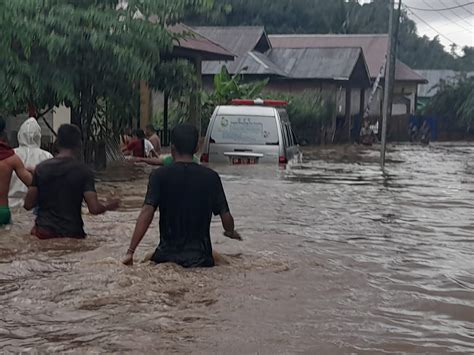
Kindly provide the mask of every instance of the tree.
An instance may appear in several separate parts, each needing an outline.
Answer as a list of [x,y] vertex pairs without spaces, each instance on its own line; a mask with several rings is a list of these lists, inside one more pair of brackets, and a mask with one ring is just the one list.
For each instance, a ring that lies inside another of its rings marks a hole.
[[216,106],[229,104],[232,99],[258,99],[266,85],[268,84],[269,80],[267,79],[259,81],[244,82],[244,76],[239,74],[230,75],[226,67],[223,66],[220,73],[214,76],[214,89],[211,93],[203,92],[202,95],[202,101],[201,120],[204,130],[206,129],[213,112]]
[[212,5],[212,0],[129,0],[127,6],[117,7],[117,1],[105,0],[18,0],[14,1],[0,0],[0,65],[2,69],[0,73],[0,111],[14,113],[24,111],[28,104],[39,108],[50,107],[64,103],[72,109],[72,122],[81,127],[85,141],[94,138],[92,121],[99,107],[106,102],[110,107],[128,101],[140,80],[151,82],[159,88],[170,82],[161,80],[176,62],[164,63],[163,56],[170,54],[178,36],[167,31],[167,26],[175,23],[192,8],[197,12],[207,9]]
[[469,77],[463,76],[455,83],[441,82],[438,93],[432,97],[425,110],[426,114],[448,119],[452,128],[463,128],[469,131],[474,124],[474,77]]

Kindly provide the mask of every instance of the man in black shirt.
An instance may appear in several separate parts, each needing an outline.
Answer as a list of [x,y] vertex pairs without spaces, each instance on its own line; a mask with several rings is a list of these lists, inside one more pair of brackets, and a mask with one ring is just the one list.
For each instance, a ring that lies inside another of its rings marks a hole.
[[114,200],[104,204],[99,202],[95,188],[94,174],[89,167],[76,158],[81,150],[81,133],[78,127],[71,125],[63,125],[58,129],[57,145],[60,152],[57,156],[38,165],[33,176],[33,182],[26,196],[24,207],[28,210],[38,207],[36,222],[31,234],[43,239],[66,237],[73,238],[84,238],[86,235],[83,229],[83,224],[81,208],[84,199],[91,214],[96,215],[119,208],[120,200]]
[[124,264],[133,265],[133,254],[150,226],[157,208],[160,212],[160,243],[150,260],[157,263],[172,262],[185,267],[210,267],[214,265],[210,233],[212,214],[220,216],[225,231],[224,235],[232,239],[241,239],[239,235],[234,229],[234,221],[229,209],[219,174],[210,169],[193,162],[193,155],[197,152],[198,140],[198,130],[192,125],[179,125],[173,131],[171,137],[171,146],[174,164],[156,170],[150,175],[148,189],[143,208],[137,222]]

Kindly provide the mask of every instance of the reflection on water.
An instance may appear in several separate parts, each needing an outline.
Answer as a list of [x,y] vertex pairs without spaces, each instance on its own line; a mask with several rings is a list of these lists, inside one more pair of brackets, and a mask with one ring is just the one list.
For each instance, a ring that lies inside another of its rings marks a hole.
[[[222,238],[217,219],[212,227],[215,248],[224,254],[230,264],[206,270],[187,270],[171,265],[153,266],[140,262],[132,268],[123,267],[118,261],[126,248],[145,193],[149,168],[118,165],[99,177],[99,192],[106,196],[122,196],[124,203],[120,211],[97,217],[84,216],[89,237],[86,241],[65,240],[39,241],[27,235],[33,221],[29,214],[17,215],[13,227],[0,233],[0,350],[7,351],[140,353],[144,352],[249,353],[418,353],[474,353],[474,146],[459,144],[436,144],[429,147],[407,145],[390,147],[387,169],[383,173],[378,166],[378,151],[349,147],[307,149],[304,161],[285,170],[266,166],[218,166],[239,228],[246,240],[240,243]],[[139,259],[155,247],[159,238],[156,219],[138,252]]]

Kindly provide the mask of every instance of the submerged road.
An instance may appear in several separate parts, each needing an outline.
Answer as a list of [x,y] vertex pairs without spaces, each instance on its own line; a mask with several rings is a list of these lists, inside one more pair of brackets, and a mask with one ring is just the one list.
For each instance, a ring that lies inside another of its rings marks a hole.
[[[28,235],[33,218],[24,212],[16,216],[14,226],[0,233],[0,352],[140,353],[311,354],[474,354],[474,145],[461,144],[434,144],[429,147],[410,145],[390,146],[386,171],[382,172],[378,165],[378,151],[356,147],[305,149],[304,162],[284,169],[267,166],[218,166],[238,228],[244,238],[243,243],[221,237],[219,221],[215,220],[212,227],[214,246],[230,263],[209,269],[186,270],[172,265],[154,266],[144,263],[128,268],[118,262],[126,250],[146,189],[148,168],[125,165],[114,167],[99,177],[99,193],[103,196],[120,196],[124,200],[121,210],[97,217],[84,216],[89,239],[83,241],[67,240],[40,241]],[[157,218],[137,252],[138,259],[155,248],[159,239]]]

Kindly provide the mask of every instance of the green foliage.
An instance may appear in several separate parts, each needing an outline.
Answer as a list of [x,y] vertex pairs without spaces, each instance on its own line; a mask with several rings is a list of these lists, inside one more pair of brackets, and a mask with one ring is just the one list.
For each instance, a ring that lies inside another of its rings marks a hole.
[[316,91],[306,91],[301,94],[290,97],[287,110],[293,125],[302,129],[315,123],[323,125],[327,125],[331,123],[335,114],[336,106],[334,102],[328,97]]
[[300,94],[289,94],[272,92],[264,97],[269,98],[284,100],[288,102],[287,110],[293,129],[300,140],[312,143],[317,143],[320,139],[320,133],[322,128],[331,126],[333,117],[335,117],[336,105],[334,101],[330,96],[314,90],[307,90]]
[[460,78],[456,84],[448,83],[442,83],[438,92],[430,101],[425,109],[425,113],[431,115],[448,118],[452,126],[469,130],[474,124],[474,77],[468,78],[464,76]]
[[[103,114],[104,106],[108,112],[105,116],[124,122],[137,112],[137,101],[133,99],[136,95],[139,80],[147,81],[155,88],[169,90],[172,95],[178,95],[189,88],[192,81],[189,66],[181,61],[162,61],[163,56],[169,57],[173,47],[173,42],[181,37],[168,31],[167,26],[176,23],[185,13],[205,11],[212,8],[213,0],[128,0],[128,6],[117,8],[117,1],[105,0],[18,0],[12,1],[0,0],[0,111],[13,114],[24,111],[30,103],[38,108],[51,107],[64,103],[71,108],[73,122],[82,127],[85,139],[92,139]],[[95,115],[100,118],[94,122]]]
[[232,99],[244,98],[247,99],[256,99],[263,89],[268,83],[268,79],[260,81],[253,81],[248,83],[244,83],[244,78],[241,74],[230,75],[226,67],[223,66],[220,73],[214,76],[214,91],[210,98],[212,102],[218,105],[229,103]]
[[223,66],[220,73],[214,76],[214,91],[210,93],[202,92],[202,96],[201,100],[202,104],[201,117],[202,127],[204,131],[206,129],[213,112],[216,106],[221,105],[229,104],[232,99],[256,99],[260,97],[263,90],[270,80],[267,79],[259,81],[244,82],[244,78],[241,74],[230,75],[226,67]]
[[[389,0],[377,0],[363,4],[359,1],[353,0],[261,0],[257,1],[239,0],[215,0],[214,8],[228,4],[231,8],[231,12],[224,16],[216,16],[212,17],[187,15],[187,22],[199,25],[215,25],[224,26],[253,25],[263,25],[269,33],[318,33],[322,34],[333,33],[339,34],[362,33],[388,33],[388,8]],[[401,15],[400,35],[398,57],[410,67],[422,69],[449,69],[465,71],[474,71],[474,47],[467,47],[463,49],[464,56],[454,56],[445,50],[437,37],[431,40],[426,36],[418,37],[416,25],[404,11]]]

